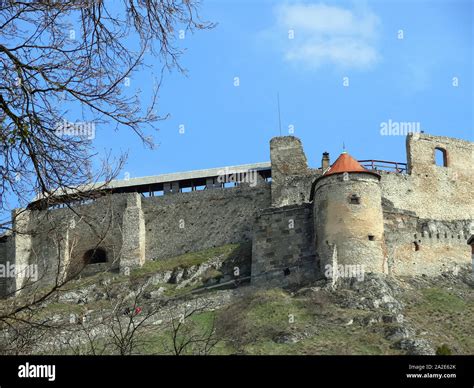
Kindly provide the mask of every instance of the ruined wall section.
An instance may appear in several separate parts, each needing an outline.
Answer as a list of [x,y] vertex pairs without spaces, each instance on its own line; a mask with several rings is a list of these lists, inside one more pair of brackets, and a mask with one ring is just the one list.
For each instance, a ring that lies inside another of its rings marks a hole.
[[308,204],[265,209],[258,217],[252,247],[252,285],[269,285],[280,287],[306,283],[315,280],[319,275],[314,252],[313,235],[313,217],[312,206]]
[[84,265],[84,257],[87,251],[97,248],[101,248],[105,250],[108,262],[87,265],[85,273],[112,268],[118,268],[121,256],[123,233],[122,219],[127,205],[127,197],[131,194],[114,194],[97,199],[90,203],[74,206],[72,210],[68,208],[53,209],[46,211],[32,211],[30,221],[31,236],[32,242],[29,257],[29,263],[38,263],[41,282],[52,283],[58,274],[64,278],[76,274]]
[[[25,211],[16,223],[23,233],[13,236],[5,243],[0,243],[0,260],[26,265],[35,264],[38,269],[38,287],[55,282],[57,275],[61,280],[78,273],[82,277],[102,270],[131,268],[143,265],[145,260],[160,259],[221,245],[251,240],[257,213],[263,208],[270,207],[270,183],[262,182],[256,186],[243,185],[235,188],[214,189],[146,198],[136,193],[129,193],[108,195],[85,204],[77,204],[71,209],[67,207],[45,211]],[[107,262],[85,265],[87,252],[101,247],[106,253]],[[0,288],[13,290],[19,286],[18,279],[6,285],[0,284]]]
[[[416,212],[417,216],[428,219],[447,220],[474,219],[474,144],[463,140],[417,133],[407,136],[408,175],[381,172],[382,195],[398,209]],[[435,165],[435,148],[445,149],[447,157],[447,167]]]
[[142,198],[141,204],[145,220],[146,240],[146,256],[147,260],[161,259],[226,244],[247,241],[252,239],[256,216],[261,209],[269,207],[271,202],[270,184],[264,182],[254,187],[242,185],[238,187],[222,189],[218,188],[201,191],[171,194],[158,197],[152,197]]
[[320,170],[309,169],[307,165],[307,160],[300,139],[292,136],[273,137],[270,142],[270,148],[272,171],[272,206],[276,207],[285,206],[296,204],[308,203],[310,199],[311,186],[315,178],[321,175]]
[[474,224],[471,219],[450,220],[452,221],[418,218],[415,212],[394,208],[390,202],[384,200],[384,209],[385,248],[388,260],[388,269],[390,274],[407,276],[425,274],[431,276],[435,276],[445,272],[457,273],[460,266],[470,265],[470,247],[465,243]]

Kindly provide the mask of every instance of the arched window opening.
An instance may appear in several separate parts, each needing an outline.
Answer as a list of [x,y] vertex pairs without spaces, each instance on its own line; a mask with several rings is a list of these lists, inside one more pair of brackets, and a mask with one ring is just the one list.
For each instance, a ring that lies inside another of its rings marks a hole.
[[436,147],[435,150],[435,163],[437,166],[446,167],[448,166],[447,159],[447,152],[445,149],[438,147]]
[[105,250],[101,248],[97,248],[89,250],[84,254],[83,258],[85,266],[86,265],[90,264],[103,263],[107,262],[107,255]]
[[414,241],[416,242],[413,242],[414,247],[414,251],[418,251],[420,250],[420,246],[418,242]]

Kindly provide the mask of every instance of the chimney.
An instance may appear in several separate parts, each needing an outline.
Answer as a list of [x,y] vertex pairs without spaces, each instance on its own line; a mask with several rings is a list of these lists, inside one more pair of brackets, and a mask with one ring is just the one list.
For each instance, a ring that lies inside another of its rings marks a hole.
[[328,152],[324,152],[322,157],[322,161],[321,166],[323,174],[330,166],[330,161],[329,154]]

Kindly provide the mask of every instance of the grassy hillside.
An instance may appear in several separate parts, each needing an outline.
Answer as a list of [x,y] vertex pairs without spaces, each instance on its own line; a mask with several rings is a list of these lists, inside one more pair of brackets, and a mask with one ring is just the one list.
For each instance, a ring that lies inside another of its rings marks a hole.
[[[246,284],[230,290],[219,290],[219,286],[201,289],[210,283],[216,285],[238,265],[249,270],[250,246],[231,244],[164,260],[150,261],[127,276],[116,273],[103,273],[73,281],[53,299],[40,307],[34,316],[36,320],[59,322],[58,331],[39,336],[39,341],[65,335],[64,327],[77,334],[77,322],[67,327],[71,314],[88,318],[79,331],[86,332],[97,329],[90,343],[102,345],[112,341],[108,331],[117,321],[104,322],[103,317],[114,317],[125,323],[138,319],[153,311],[151,318],[140,332],[132,353],[145,354],[174,354],[176,342],[185,342],[190,338],[199,339],[183,349],[182,354],[222,354],[272,355],[315,354],[335,355],[342,354],[366,355],[413,354],[424,347],[445,354],[474,354],[474,293],[467,269],[462,275],[432,279],[423,277],[400,279],[381,277],[369,278],[355,285],[340,285],[335,291],[322,281],[299,289],[258,289]],[[173,341],[173,330],[182,311],[194,303],[198,304],[209,300],[213,301],[185,319]],[[118,305],[120,309],[140,307],[140,312],[133,318],[129,313],[117,314]],[[56,348],[55,353],[71,353],[70,349]],[[81,354],[90,352],[86,342],[84,348],[79,346]],[[117,353],[113,346],[107,348],[106,353]],[[205,348],[202,344],[212,339],[212,346]],[[52,351],[50,347],[42,351],[48,354]],[[69,342],[62,337],[60,342]]]

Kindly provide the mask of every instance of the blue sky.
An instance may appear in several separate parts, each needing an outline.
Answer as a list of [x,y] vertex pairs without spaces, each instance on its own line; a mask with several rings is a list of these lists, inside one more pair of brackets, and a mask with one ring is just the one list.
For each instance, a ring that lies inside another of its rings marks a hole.
[[[120,177],[127,173],[134,177],[205,168],[265,161],[269,160],[269,139],[279,134],[276,95],[280,94],[282,133],[288,134],[290,125],[294,127],[294,135],[301,138],[311,167],[319,167],[322,151],[330,151],[332,162],[340,154],[344,141],[348,151],[358,159],[376,159],[406,162],[404,136],[381,136],[380,129],[382,122],[417,122],[426,133],[473,140],[473,6],[471,1],[380,1],[282,2],[257,0],[251,1],[204,1],[199,11],[203,19],[219,23],[215,29],[188,35],[177,43],[187,50],[180,62],[188,71],[187,77],[177,73],[165,74],[158,105],[160,114],[170,114],[170,118],[157,124],[159,130],[154,136],[158,146],[153,150],[147,150],[133,133],[122,130],[116,133],[105,126],[98,126],[94,145],[100,154],[111,149],[113,153],[128,152],[128,161]],[[131,87],[143,89],[145,103],[151,83],[151,72],[159,73],[160,65],[150,60],[151,68],[131,76]],[[349,86],[343,86],[344,77],[348,77]],[[180,126],[184,126],[184,133],[180,133]],[[235,86],[237,76],[240,84]]]

